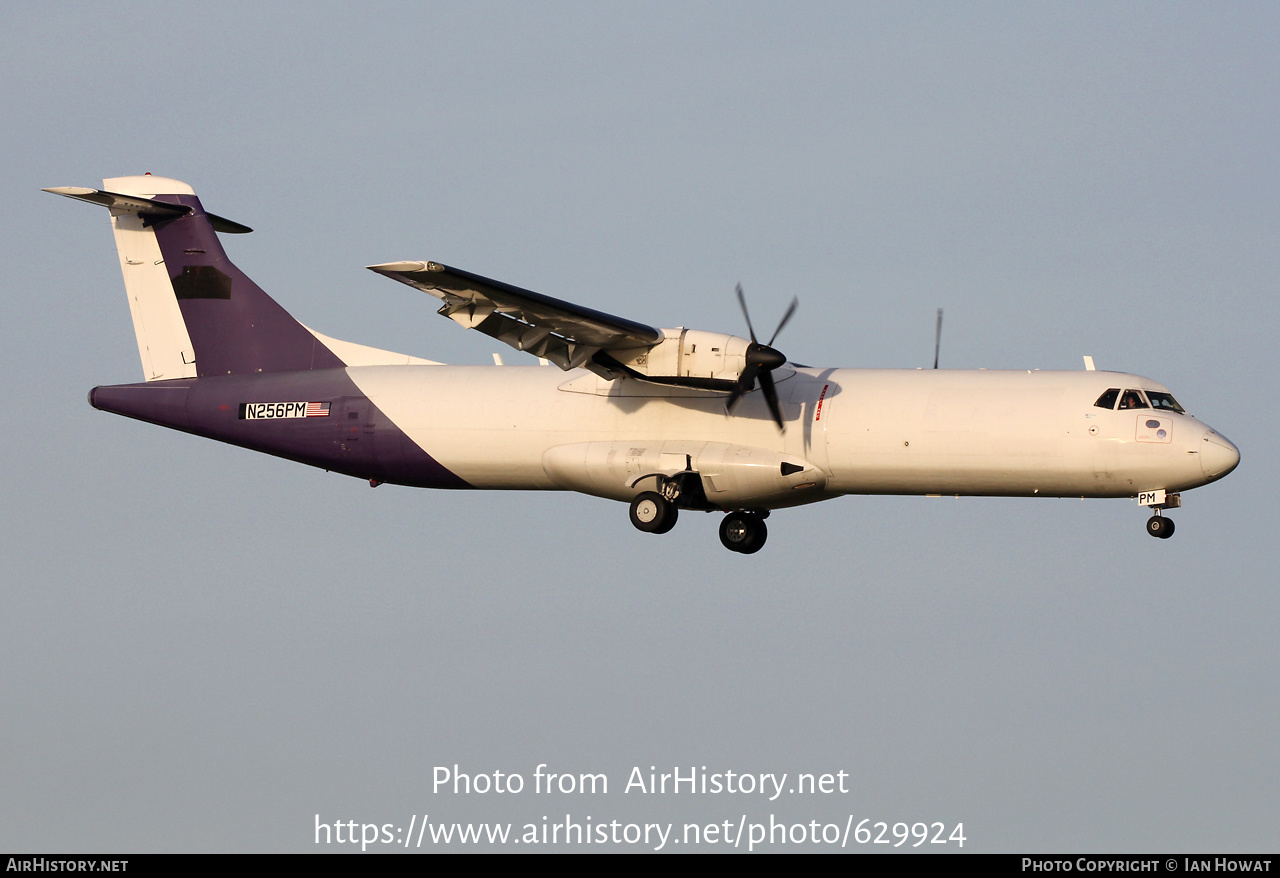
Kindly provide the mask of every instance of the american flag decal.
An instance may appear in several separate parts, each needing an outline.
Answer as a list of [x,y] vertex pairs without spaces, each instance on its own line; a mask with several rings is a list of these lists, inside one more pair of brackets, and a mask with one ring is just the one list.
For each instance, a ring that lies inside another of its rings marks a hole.
[[328,417],[330,413],[330,402],[307,402],[305,410],[305,417]]

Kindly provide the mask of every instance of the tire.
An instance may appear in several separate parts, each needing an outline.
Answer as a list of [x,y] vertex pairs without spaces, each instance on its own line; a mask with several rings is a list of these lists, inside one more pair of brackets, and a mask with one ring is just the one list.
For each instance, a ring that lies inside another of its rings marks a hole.
[[676,522],[677,514],[676,507],[655,492],[643,492],[634,498],[630,506],[630,519],[633,526],[644,532],[661,534],[670,531]]
[[678,518],[678,508],[672,503],[667,500],[667,508],[668,512],[665,523],[658,528],[654,529],[651,533],[660,534],[665,534],[672,530],[676,525]]
[[1146,528],[1148,534],[1156,538],[1167,539],[1173,532],[1173,521],[1160,516],[1153,516],[1147,521]]
[[762,548],[767,538],[767,528],[764,522],[759,516],[745,512],[735,512],[726,515],[720,526],[719,533],[722,544],[731,551],[743,554],[753,554]]

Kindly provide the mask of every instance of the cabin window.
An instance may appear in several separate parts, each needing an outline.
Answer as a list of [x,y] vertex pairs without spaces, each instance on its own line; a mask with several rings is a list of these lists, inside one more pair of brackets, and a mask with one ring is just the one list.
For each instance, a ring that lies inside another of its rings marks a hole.
[[1127,389],[1121,398],[1119,409],[1123,410],[1147,408],[1149,407],[1140,390]]
[[1147,395],[1151,403],[1152,407],[1158,410],[1171,411],[1179,413],[1185,413],[1185,411],[1170,394],[1159,391],[1148,391]]
[[1095,406],[1110,410],[1114,408],[1115,404],[1120,393],[1120,388],[1111,388],[1104,392],[1096,401]]

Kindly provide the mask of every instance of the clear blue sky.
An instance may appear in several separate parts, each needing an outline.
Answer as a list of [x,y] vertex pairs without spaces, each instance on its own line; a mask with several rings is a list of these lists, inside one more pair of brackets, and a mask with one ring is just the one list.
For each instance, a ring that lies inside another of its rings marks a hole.
[[[543,815],[629,821],[859,819],[964,822],[970,851],[1273,851],[1280,845],[1277,669],[1276,418],[1280,13],[1273,4],[652,3],[282,4],[17,4],[1,33],[6,285],[0,324],[10,399],[3,466],[4,611],[0,619],[0,848],[47,851],[312,851],[314,818],[404,825],[414,813],[442,820],[540,821]],[[141,370],[104,212],[38,191],[148,171],[189,181],[210,209],[258,230],[226,242],[232,259],[304,322],[330,335],[449,362],[488,363],[494,343],[434,316],[433,300],[362,268],[397,259],[433,259],[653,325],[742,330],[732,287],[741,280],[761,326],[801,299],[778,347],[810,365],[915,367],[931,363],[935,308],[946,308],[943,367],[1080,368],[1081,358],[1154,377],[1242,448],[1243,464],[1228,480],[1185,495],[1174,540],[1151,540],[1132,501],[850,498],[774,515],[767,550],[746,558],[720,548],[712,517],[688,516],[663,539],[635,532],[622,505],[576,495],[452,493],[383,488],[93,411],[84,400],[90,386],[140,380]],[[813,798],[643,797],[620,792],[633,765],[752,772],[849,772],[850,793]],[[607,797],[433,795],[434,765],[472,770],[606,772]]]

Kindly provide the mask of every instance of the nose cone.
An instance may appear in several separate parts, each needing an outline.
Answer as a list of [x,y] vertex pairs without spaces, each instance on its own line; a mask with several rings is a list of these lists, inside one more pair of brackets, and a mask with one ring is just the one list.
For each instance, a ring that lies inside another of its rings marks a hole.
[[1220,479],[1235,469],[1240,460],[1239,450],[1230,440],[1213,430],[1209,430],[1203,435],[1200,450],[1200,459],[1204,475],[1211,479]]

